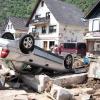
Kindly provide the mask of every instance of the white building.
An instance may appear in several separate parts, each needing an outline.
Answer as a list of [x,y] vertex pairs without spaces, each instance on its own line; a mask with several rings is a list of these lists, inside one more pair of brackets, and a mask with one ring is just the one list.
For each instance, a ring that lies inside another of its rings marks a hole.
[[100,1],[96,2],[98,3],[93,7],[94,8],[90,10],[90,11],[85,17],[86,20],[89,20],[89,29],[87,30],[90,30],[86,33],[85,38],[87,41],[88,52],[92,53],[93,54],[98,55],[99,54],[100,56]]
[[84,42],[83,37],[83,33],[85,33],[86,29],[86,27],[81,19],[84,16],[82,12],[77,8],[73,5],[64,3],[64,2],[57,0],[38,0],[38,1],[27,23],[27,26],[29,26],[29,33],[33,33],[35,37],[36,41],[35,40],[36,45],[47,50],[49,50],[51,46],[56,44],[59,45],[60,43],[69,42]]
[[24,26],[26,26],[27,19],[23,18],[13,17],[9,17],[5,22],[5,24],[3,26],[3,33],[1,34],[6,33],[8,33],[9,32],[13,34],[14,38],[18,38],[19,37],[23,34],[26,34],[28,32],[28,28]]

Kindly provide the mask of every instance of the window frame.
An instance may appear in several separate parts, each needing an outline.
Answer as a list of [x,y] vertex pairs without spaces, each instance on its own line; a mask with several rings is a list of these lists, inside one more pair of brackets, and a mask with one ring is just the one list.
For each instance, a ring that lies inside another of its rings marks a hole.
[[47,32],[46,27],[46,26],[42,26],[42,34],[46,34],[46,30]]
[[44,1],[41,1],[41,7],[45,6],[44,5]]
[[[37,27],[33,28],[32,29],[32,33],[36,33]],[[36,31],[33,31],[34,30]]]
[[50,17],[50,12],[46,12],[46,19],[49,19]]
[[[50,25],[49,28],[49,33],[53,33],[57,31],[57,25]],[[51,29],[50,30],[50,28],[51,28]]]
[[49,48],[50,48],[55,45],[55,41],[49,41]]
[[[94,19],[92,23],[92,30],[93,32],[97,32],[100,31],[100,19]],[[99,22],[99,29],[98,30],[94,30],[94,22],[97,21]]]

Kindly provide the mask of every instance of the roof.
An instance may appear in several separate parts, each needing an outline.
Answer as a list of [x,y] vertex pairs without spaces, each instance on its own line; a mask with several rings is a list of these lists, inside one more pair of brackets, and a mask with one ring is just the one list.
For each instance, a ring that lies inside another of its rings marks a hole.
[[27,31],[28,29],[26,26],[27,19],[25,18],[13,17],[11,17],[7,18],[11,21],[15,30],[22,30]]
[[[59,0],[44,0],[47,5],[47,6],[53,14],[57,20],[61,23],[66,24],[75,25],[84,26],[84,23],[83,25],[84,22],[82,22],[81,18],[85,17],[84,16],[84,15],[80,9],[75,6],[74,5],[65,3]],[[41,1],[42,0],[39,0],[36,5],[35,8],[34,8],[32,13],[26,25],[27,26],[28,26],[37,9],[39,4]]]
[[100,0],[99,0],[95,3],[97,4],[94,4],[94,5],[86,15],[84,18],[87,19],[93,18],[98,16],[99,15],[100,17]]

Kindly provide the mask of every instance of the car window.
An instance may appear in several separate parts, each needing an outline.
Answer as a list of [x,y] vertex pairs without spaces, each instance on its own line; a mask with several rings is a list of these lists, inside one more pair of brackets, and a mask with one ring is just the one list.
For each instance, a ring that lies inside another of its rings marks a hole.
[[78,43],[77,46],[78,49],[86,49],[86,44],[84,43]]
[[76,44],[74,43],[64,43],[64,48],[69,49],[75,49],[76,48]]

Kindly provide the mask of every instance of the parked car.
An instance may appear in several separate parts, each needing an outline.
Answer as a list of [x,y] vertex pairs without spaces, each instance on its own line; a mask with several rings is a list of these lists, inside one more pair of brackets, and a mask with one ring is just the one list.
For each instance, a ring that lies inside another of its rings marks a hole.
[[66,55],[66,57],[64,58],[58,55],[56,55],[52,53],[46,51],[34,45],[34,40],[33,36],[29,35],[31,34],[26,34],[26,35],[21,37],[21,38],[15,40],[11,38],[11,37],[6,34],[1,37],[3,38],[0,38],[0,56],[1,60],[5,63],[6,66],[11,67],[9,66],[8,65],[9,62],[11,66],[12,65],[14,69],[15,69],[19,72],[23,72],[24,70],[28,70],[30,72],[35,73],[33,74],[39,73],[43,70],[41,69],[46,69],[56,71],[61,71],[65,72],[72,69],[73,59],[72,55]]

